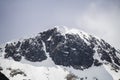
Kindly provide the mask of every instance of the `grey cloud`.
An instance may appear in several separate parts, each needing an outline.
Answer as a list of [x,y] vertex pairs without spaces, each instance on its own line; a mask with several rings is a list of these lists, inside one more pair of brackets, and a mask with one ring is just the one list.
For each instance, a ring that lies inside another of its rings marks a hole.
[[0,0],[0,43],[3,43],[10,40],[26,36],[27,35],[37,34],[39,32],[55,26],[66,26],[70,28],[74,27],[75,28],[82,29],[82,30],[91,34],[93,34],[104,39],[114,46],[120,49],[120,36],[119,38],[120,31],[119,33],[120,27],[120,15],[119,17],[120,11],[120,0]]

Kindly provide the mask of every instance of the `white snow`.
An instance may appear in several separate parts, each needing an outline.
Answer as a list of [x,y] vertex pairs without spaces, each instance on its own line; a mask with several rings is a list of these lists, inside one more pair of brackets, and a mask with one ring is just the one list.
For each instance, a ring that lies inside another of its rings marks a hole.
[[[84,78],[84,80],[86,76],[88,78],[85,80],[94,80],[94,78],[97,78],[99,80],[118,80],[120,77],[119,78],[120,72],[118,73],[115,72],[110,70],[110,66],[109,65],[105,65],[98,67],[93,66],[88,69],[82,70],[84,71],[80,70],[77,70],[72,67],[57,66],[57,64],[55,68],[55,66],[35,66],[30,64],[26,64],[18,62],[12,61],[14,60],[10,60],[4,59],[4,60],[0,58],[1,64],[0,66],[4,67],[3,68],[2,74],[3,73],[9,78],[11,79],[9,80],[21,80],[25,79],[38,80],[66,80],[65,76],[66,77],[69,73],[71,73],[77,76],[78,78],[78,80],[80,80],[80,78]],[[11,71],[7,70],[7,68],[18,69],[19,69],[24,72],[27,76],[24,76],[19,74],[13,77],[10,76],[10,72]]]
[[104,67],[105,66],[101,66],[97,67],[93,66],[88,69],[82,70],[84,71],[80,70],[76,70],[72,67],[62,67],[64,68],[68,71],[74,74],[80,78],[84,78],[87,77],[87,80],[95,80],[93,78],[95,77],[99,80],[113,80],[112,76],[109,74],[110,73],[106,71]]
[[[12,60],[0,59],[1,63],[0,61],[1,65],[0,66],[4,67],[3,68],[2,74],[3,73],[11,80],[21,80],[25,79],[38,80],[57,80],[55,79],[60,80],[67,80],[65,78],[69,72],[64,70],[63,68],[59,67],[46,67],[48,66],[44,67],[46,66],[42,67],[44,66],[38,67],[28,64],[24,64],[19,62],[16,62]],[[7,68],[15,69],[19,69],[24,72],[27,76],[24,76],[19,74],[13,77],[10,76],[10,70],[7,70]]]
[[111,68],[110,64],[106,64],[108,65],[104,65],[105,69],[110,73],[111,76],[112,74],[113,80],[120,80],[120,70],[117,72],[116,73],[113,69],[112,71],[112,66]]

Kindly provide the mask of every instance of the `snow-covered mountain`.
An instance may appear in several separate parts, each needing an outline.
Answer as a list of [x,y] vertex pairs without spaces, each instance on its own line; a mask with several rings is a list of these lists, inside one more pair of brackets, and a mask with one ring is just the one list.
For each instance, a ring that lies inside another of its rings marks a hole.
[[[5,44],[0,46],[0,74],[4,73],[3,74],[10,80],[120,80],[120,52],[113,47],[102,39],[99,38],[88,34],[82,31],[75,29],[69,29],[71,30],[64,29],[60,29],[55,27],[55,28],[47,30],[27,39],[19,40],[12,42],[8,42]],[[6,80],[8,79],[4,79],[2,80]]]

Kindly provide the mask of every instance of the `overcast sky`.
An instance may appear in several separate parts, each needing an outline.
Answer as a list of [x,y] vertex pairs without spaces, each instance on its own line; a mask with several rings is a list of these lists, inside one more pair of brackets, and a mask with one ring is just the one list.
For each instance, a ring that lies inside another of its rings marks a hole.
[[104,39],[105,40],[114,46],[118,49],[119,48],[120,50],[120,0],[0,0],[0,44],[5,43],[3,42],[9,41],[13,39],[24,37],[24,36],[29,35],[36,34],[47,29],[51,28],[55,26],[66,26],[69,28],[76,28],[84,31],[90,34],[92,34]]

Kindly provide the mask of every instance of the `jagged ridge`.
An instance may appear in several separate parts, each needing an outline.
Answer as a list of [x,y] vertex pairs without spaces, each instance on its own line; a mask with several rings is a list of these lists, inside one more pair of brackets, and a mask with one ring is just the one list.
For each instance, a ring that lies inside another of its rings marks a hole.
[[[60,32],[57,28],[54,28],[40,33],[36,36],[33,38],[24,39],[23,41],[21,41],[15,42],[7,44],[6,43],[5,50],[6,53],[4,57],[7,58],[11,57],[16,61],[21,61],[22,57],[23,58],[32,62],[40,62],[47,59],[47,57],[43,48],[45,46],[42,44],[45,44],[46,52],[48,52],[55,64],[60,65],[67,66],[71,66],[76,69],[80,69],[82,70],[91,67],[92,65],[97,66],[99,66],[103,64],[103,63],[110,64],[114,67],[116,71],[120,69],[119,67],[120,65],[120,59],[117,55],[119,54],[120,55],[118,51],[113,47],[109,44],[103,40],[90,35],[86,34],[83,32],[74,33],[67,31],[69,32],[64,33]],[[97,54],[100,59],[93,57]]]

